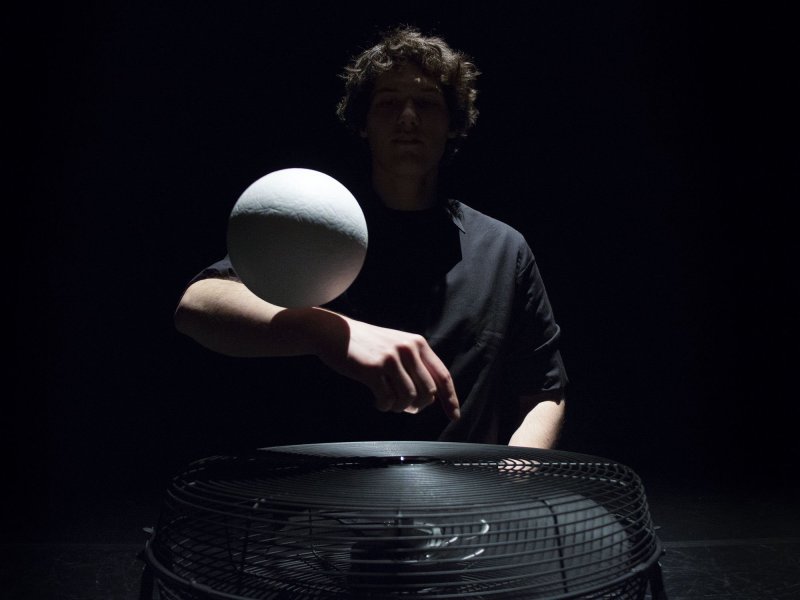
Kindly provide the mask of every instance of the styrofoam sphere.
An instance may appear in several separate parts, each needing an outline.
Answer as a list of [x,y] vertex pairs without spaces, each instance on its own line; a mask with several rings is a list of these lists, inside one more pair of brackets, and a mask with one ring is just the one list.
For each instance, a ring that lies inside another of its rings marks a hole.
[[232,264],[242,282],[255,294],[268,302],[285,307],[305,307],[322,305],[341,295],[353,282],[362,268],[366,254],[368,239],[366,220],[357,200],[343,184],[325,173],[305,168],[290,168],[272,172],[257,180],[244,191],[235,204],[229,218],[227,234],[228,253]]

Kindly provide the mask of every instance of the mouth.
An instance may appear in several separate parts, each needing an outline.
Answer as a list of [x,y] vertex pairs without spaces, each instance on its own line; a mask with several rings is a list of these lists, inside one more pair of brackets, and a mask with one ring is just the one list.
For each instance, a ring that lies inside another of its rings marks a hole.
[[392,140],[393,143],[402,146],[412,146],[421,145],[422,141],[417,138],[411,138],[399,137],[401,138],[396,138]]

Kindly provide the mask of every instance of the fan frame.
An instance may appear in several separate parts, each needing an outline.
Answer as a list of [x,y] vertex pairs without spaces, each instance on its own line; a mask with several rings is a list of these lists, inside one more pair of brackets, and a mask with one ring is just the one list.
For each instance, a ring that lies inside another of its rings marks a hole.
[[[617,462],[595,456],[562,451],[448,442],[348,442],[266,447],[245,455],[208,457],[191,463],[173,478],[172,485],[166,494],[191,483],[191,478],[217,467],[223,472],[234,464],[246,471],[255,467],[257,473],[260,459],[286,461],[287,468],[298,470],[304,466],[315,469],[353,465],[367,469],[407,467],[413,465],[475,465],[496,467],[507,476],[531,479],[531,473],[557,464],[585,470],[589,467],[623,474],[639,487],[646,522],[641,534],[649,537],[649,555],[631,566],[627,575],[560,594],[535,597],[545,600],[564,600],[576,598],[617,598],[621,596],[602,596],[605,591],[620,589],[631,582],[640,582],[642,599],[649,585],[652,600],[666,600],[660,561],[664,551],[651,523],[642,484],[638,477],[630,468]],[[180,599],[231,600],[260,600],[272,598],[302,598],[293,592],[289,595],[267,590],[255,597],[225,592],[195,580],[189,580],[173,572],[163,564],[155,551],[159,543],[160,527],[155,527],[141,554],[145,566],[140,599],[145,600],[167,585]],[[503,587],[497,593],[483,589],[475,595],[410,593],[401,589],[391,592],[352,595],[352,597],[385,598],[403,597],[438,598],[511,598],[515,588]],[[308,598],[333,598],[325,592]],[[607,479],[594,472],[593,477],[598,480]],[[357,510],[362,507],[348,506],[348,510]],[[241,472],[228,474],[242,476]],[[406,514],[415,512],[406,508]]]

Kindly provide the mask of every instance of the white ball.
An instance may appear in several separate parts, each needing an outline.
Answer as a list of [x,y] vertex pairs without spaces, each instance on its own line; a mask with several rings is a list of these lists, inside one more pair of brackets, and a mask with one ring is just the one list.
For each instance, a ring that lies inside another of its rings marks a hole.
[[227,234],[228,253],[233,266],[244,285],[263,300],[284,307],[305,307],[322,305],[341,295],[353,282],[362,268],[366,254],[368,239],[366,220],[358,202],[345,186],[331,176],[318,171],[300,168],[291,168],[272,172],[257,180],[245,190],[235,204],[229,218]]

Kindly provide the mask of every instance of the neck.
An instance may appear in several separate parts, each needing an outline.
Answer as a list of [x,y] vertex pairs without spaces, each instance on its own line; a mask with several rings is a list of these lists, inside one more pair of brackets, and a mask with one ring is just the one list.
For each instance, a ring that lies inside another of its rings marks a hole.
[[434,169],[427,173],[421,174],[406,174],[390,173],[374,165],[372,175],[372,183],[375,191],[386,206],[392,209],[401,210],[423,210],[433,207],[437,200],[437,189],[438,171]]

